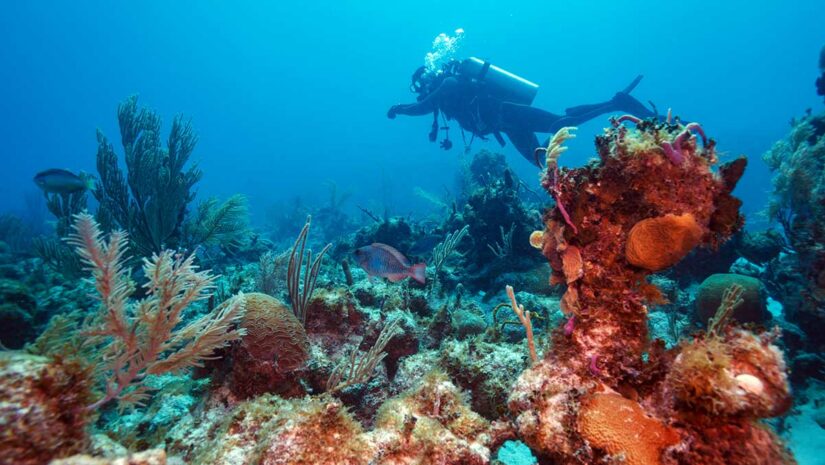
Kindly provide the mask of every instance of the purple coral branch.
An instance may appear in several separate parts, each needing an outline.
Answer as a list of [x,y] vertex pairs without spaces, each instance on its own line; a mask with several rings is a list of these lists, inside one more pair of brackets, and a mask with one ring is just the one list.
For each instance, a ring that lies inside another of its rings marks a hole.
[[680,165],[684,160],[681,147],[681,141],[678,136],[673,143],[666,141],[661,144],[661,147],[664,152],[666,156],[672,163],[676,165]]
[[687,125],[682,132],[677,135],[673,142],[662,142],[661,147],[668,159],[673,163],[677,165],[681,164],[684,160],[682,149],[682,144],[691,136],[691,132],[694,131],[699,134],[702,139],[703,147],[707,145],[707,138],[700,124],[695,122]]
[[558,166],[554,164],[551,175],[550,167],[547,168],[547,175],[549,179],[549,183],[551,194],[555,201],[556,205],[565,221],[566,224],[570,226],[575,234],[578,232],[577,227],[573,224],[571,219],[561,200],[561,194],[558,188]]
[[602,372],[598,365],[599,355],[591,355],[590,357],[589,370],[592,375],[598,377],[602,376]]
[[575,314],[568,319],[564,326],[564,335],[568,337],[572,334],[575,328]]
[[572,228],[574,233],[577,234],[577,227],[573,224],[571,219],[569,215],[564,206],[560,200],[559,195],[556,193],[554,197],[556,201],[556,204],[566,223]]
[[620,126],[622,122],[629,121],[637,125],[639,125],[642,121],[642,119],[633,115],[627,114],[620,116],[611,120],[612,126],[616,127]]
[[699,123],[694,122],[688,124],[685,128],[684,132],[682,134],[688,133],[694,131],[698,133],[702,139],[703,147],[707,145],[708,140],[703,129]]

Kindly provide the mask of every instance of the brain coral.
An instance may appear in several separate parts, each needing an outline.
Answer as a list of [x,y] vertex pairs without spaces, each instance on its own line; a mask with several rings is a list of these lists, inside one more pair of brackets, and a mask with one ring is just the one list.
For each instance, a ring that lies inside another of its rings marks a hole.
[[703,281],[697,292],[695,306],[697,317],[701,322],[707,322],[715,313],[721,302],[724,291],[732,285],[737,284],[743,288],[742,298],[743,302],[734,311],[733,316],[739,323],[746,323],[750,322],[757,323],[763,322],[768,318],[766,294],[760,281],[753,277],[735,274],[713,274]]
[[266,294],[252,293],[246,295],[246,313],[240,325],[246,330],[246,334],[240,342],[233,347],[232,356],[230,391],[241,398],[250,398],[264,393],[275,392],[285,396],[302,395],[302,390],[289,373],[302,367],[309,357],[310,345],[305,329],[289,308],[276,299]]
[[626,465],[659,465],[663,449],[680,441],[678,434],[659,420],[648,415],[638,403],[614,393],[596,393],[583,401],[578,421],[578,427],[581,434],[591,446],[605,451],[611,455],[624,455]]
[[702,239],[702,230],[692,214],[687,213],[682,215],[667,214],[663,216],[641,220],[634,225],[628,234],[625,255],[628,262],[639,267],[652,271],[659,271],[674,265],[687,255]]
[[248,354],[259,361],[276,363],[278,371],[290,371],[301,367],[308,358],[309,344],[306,333],[302,325],[294,315],[291,310],[278,300],[268,295],[260,293],[246,294],[246,314],[241,323],[241,327],[246,329],[247,333],[242,340],[241,346]]

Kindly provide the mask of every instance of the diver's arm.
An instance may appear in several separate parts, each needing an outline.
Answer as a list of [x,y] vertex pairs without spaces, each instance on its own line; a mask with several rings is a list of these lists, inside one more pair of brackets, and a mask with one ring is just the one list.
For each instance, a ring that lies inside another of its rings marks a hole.
[[459,84],[455,78],[450,77],[444,80],[441,85],[424,99],[419,102],[411,104],[400,104],[392,106],[387,113],[388,118],[394,119],[397,114],[412,116],[419,116],[432,113],[438,109],[438,101],[445,92],[449,92]]

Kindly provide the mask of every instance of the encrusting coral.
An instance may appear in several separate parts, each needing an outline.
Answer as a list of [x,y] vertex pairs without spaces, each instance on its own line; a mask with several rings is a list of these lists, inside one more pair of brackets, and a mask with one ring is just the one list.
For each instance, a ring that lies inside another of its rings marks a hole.
[[583,438],[593,447],[602,449],[610,455],[624,457],[624,462],[628,465],[658,465],[663,450],[678,443],[679,439],[678,433],[658,419],[650,416],[638,403],[615,393],[594,393],[583,399],[578,418],[578,429]]
[[690,212],[682,215],[667,214],[659,217],[643,219],[635,224],[628,233],[625,251],[625,257],[630,264],[652,271],[657,271],[665,269],[677,263],[699,244],[703,232]]

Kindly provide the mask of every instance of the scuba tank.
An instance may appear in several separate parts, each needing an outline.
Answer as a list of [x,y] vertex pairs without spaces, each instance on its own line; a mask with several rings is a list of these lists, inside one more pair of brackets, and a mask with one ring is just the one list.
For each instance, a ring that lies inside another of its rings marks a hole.
[[526,105],[531,105],[536,95],[539,86],[536,84],[478,58],[471,57],[462,61],[458,67],[461,74],[476,81],[485,83],[490,94],[505,101]]

